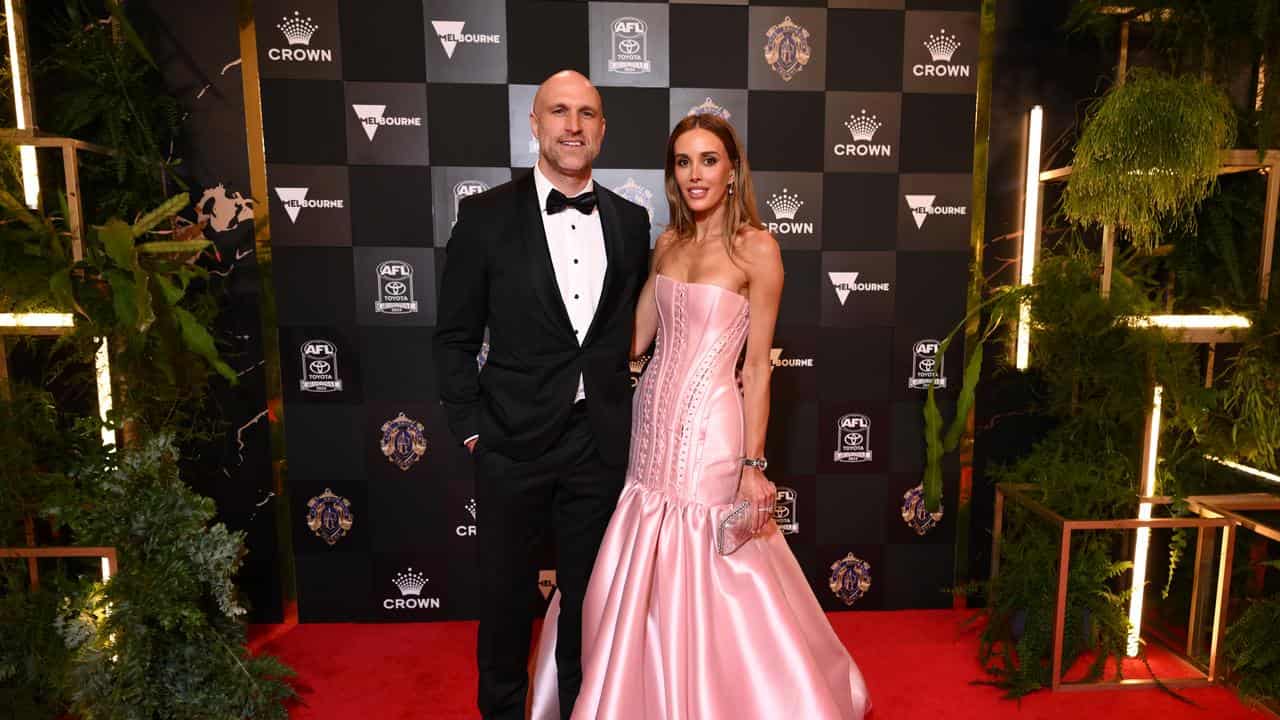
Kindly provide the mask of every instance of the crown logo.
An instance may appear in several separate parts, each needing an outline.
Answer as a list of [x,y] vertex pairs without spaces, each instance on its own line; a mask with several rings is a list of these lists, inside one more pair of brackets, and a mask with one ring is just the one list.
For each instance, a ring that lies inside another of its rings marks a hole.
[[476,501],[473,497],[464,506],[466,510],[474,521],[477,519],[477,505]]
[[950,62],[954,53],[961,45],[955,34],[948,34],[944,28],[939,31],[938,35],[930,35],[928,40],[922,43],[930,53],[933,61]]
[[421,572],[416,572],[410,567],[404,573],[399,573],[393,578],[393,582],[399,590],[402,596],[419,596],[428,579]]
[[302,18],[299,12],[295,10],[293,17],[285,16],[277,27],[285,37],[289,45],[300,45],[309,46],[311,38],[319,26],[312,22],[310,17]]
[[858,116],[851,115],[850,120],[844,123],[855,142],[868,142],[872,141],[876,133],[883,125],[875,115],[868,115],[864,108]]
[[805,202],[800,200],[798,194],[788,194],[787,188],[783,188],[782,192],[773,194],[766,204],[771,208],[776,220],[794,220],[798,210]]

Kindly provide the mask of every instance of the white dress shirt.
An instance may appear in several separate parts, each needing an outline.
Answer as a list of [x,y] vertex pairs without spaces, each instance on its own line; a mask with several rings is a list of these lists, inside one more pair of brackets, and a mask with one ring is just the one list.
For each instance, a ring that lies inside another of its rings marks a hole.
[[[556,214],[549,214],[545,211],[547,198],[554,187],[536,164],[533,173],[543,225],[558,287],[578,343],[583,342],[594,317],[602,291],[607,263],[602,227],[598,206],[587,216],[575,208],[569,207]],[[575,402],[585,398],[584,382],[580,374]],[[583,191],[594,190],[594,180],[589,180]]]

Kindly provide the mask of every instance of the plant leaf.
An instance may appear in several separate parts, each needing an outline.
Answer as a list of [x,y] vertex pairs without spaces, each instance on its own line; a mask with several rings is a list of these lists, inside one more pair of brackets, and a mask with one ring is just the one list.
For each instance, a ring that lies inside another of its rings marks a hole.
[[178,287],[173,282],[163,275],[158,273],[151,273],[151,278],[160,290],[162,296],[167,305],[174,306],[181,300],[185,293],[185,287]]
[[124,37],[129,44],[149,65],[159,71],[159,68],[149,51],[134,27],[128,20],[125,14],[122,2],[118,0],[110,0],[108,4],[113,20],[118,23]]
[[130,275],[115,269],[109,269],[103,274],[111,289],[112,305],[116,315],[117,322],[123,327],[136,327],[138,321],[137,308],[137,294],[136,287]]
[[176,305],[173,309],[181,328],[181,333],[184,344],[190,349],[202,357],[222,376],[234,385],[238,380],[236,374],[232,368],[222,361],[216,348],[213,338],[206,329],[192,313]]
[[181,193],[170,198],[156,208],[145,214],[134,223],[131,228],[134,238],[139,237],[153,229],[162,222],[172,217],[183,210],[189,202],[189,194]]
[[134,250],[134,236],[129,225],[118,219],[112,219],[98,229],[98,235],[108,255],[115,264],[123,268],[132,270],[138,268],[137,259]]
[[136,246],[136,250],[140,253],[152,254],[187,253],[196,253],[214,244],[205,238],[200,240],[176,241],[157,241],[142,243]]
[[49,230],[47,225],[27,208],[24,203],[5,190],[0,190],[0,206],[19,219],[24,225],[41,234],[46,234]]

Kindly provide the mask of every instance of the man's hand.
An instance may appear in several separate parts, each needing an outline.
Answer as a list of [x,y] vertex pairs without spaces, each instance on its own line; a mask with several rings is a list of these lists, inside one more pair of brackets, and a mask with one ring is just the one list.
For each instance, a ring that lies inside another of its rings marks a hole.
[[472,438],[465,442],[465,445],[470,453],[474,453],[474,449],[477,442],[479,438]]

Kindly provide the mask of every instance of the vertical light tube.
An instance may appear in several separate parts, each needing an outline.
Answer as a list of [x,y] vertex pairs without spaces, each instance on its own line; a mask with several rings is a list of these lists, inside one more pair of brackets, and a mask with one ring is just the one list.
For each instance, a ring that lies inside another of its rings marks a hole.
[[[12,78],[16,125],[17,129],[29,129],[32,123],[26,103],[27,98],[23,91],[24,83],[28,79],[23,77],[23,70],[18,49],[18,34],[13,20],[14,16],[13,0],[5,0],[5,19]],[[40,190],[35,148],[31,146],[19,146],[19,151],[24,191],[24,200],[28,207],[35,209],[39,207]]]
[[95,365],[97,392],[100,417],[103,423],[101,435],[104,446],[116,444],[114,432],[107,425],[108,415],[112,409],[112,389],[107,338],[102,338],[95,354]]
[[[1019,259],[1019,284],[1025,286],[1031,284],[1038,252],[1039,238],[1040,166],[1043,124],[1043,108],[1037,104],[1030,110],[1028,139],[1026,151],[1026,164],[1021,249]],[[1015,366],[1020,370],[1025,370],[1029,364],[1030,334],[1030,306],[1024,302],[1020,307],[1017,327],[1015,353]]]
[[[1133,566],[1133,580],[1129,611],[1130,629],[1126,647],[1127,655],[1131,657],[1138,654],[1151,528],[1137,528],[1136,533]],[[1156,480],[1163,388],[1158,384],[1154,386],[1144,447],[1142,473],[1142,497],[1152,497],[1156,491]],[[1151,520],[1153,507],[1150,502],[1140,502],[1138,517],[1143,520]]]
[[103,582],[109,581],[111,577],[111,565],[108,557],[101,557],[101,573]]

